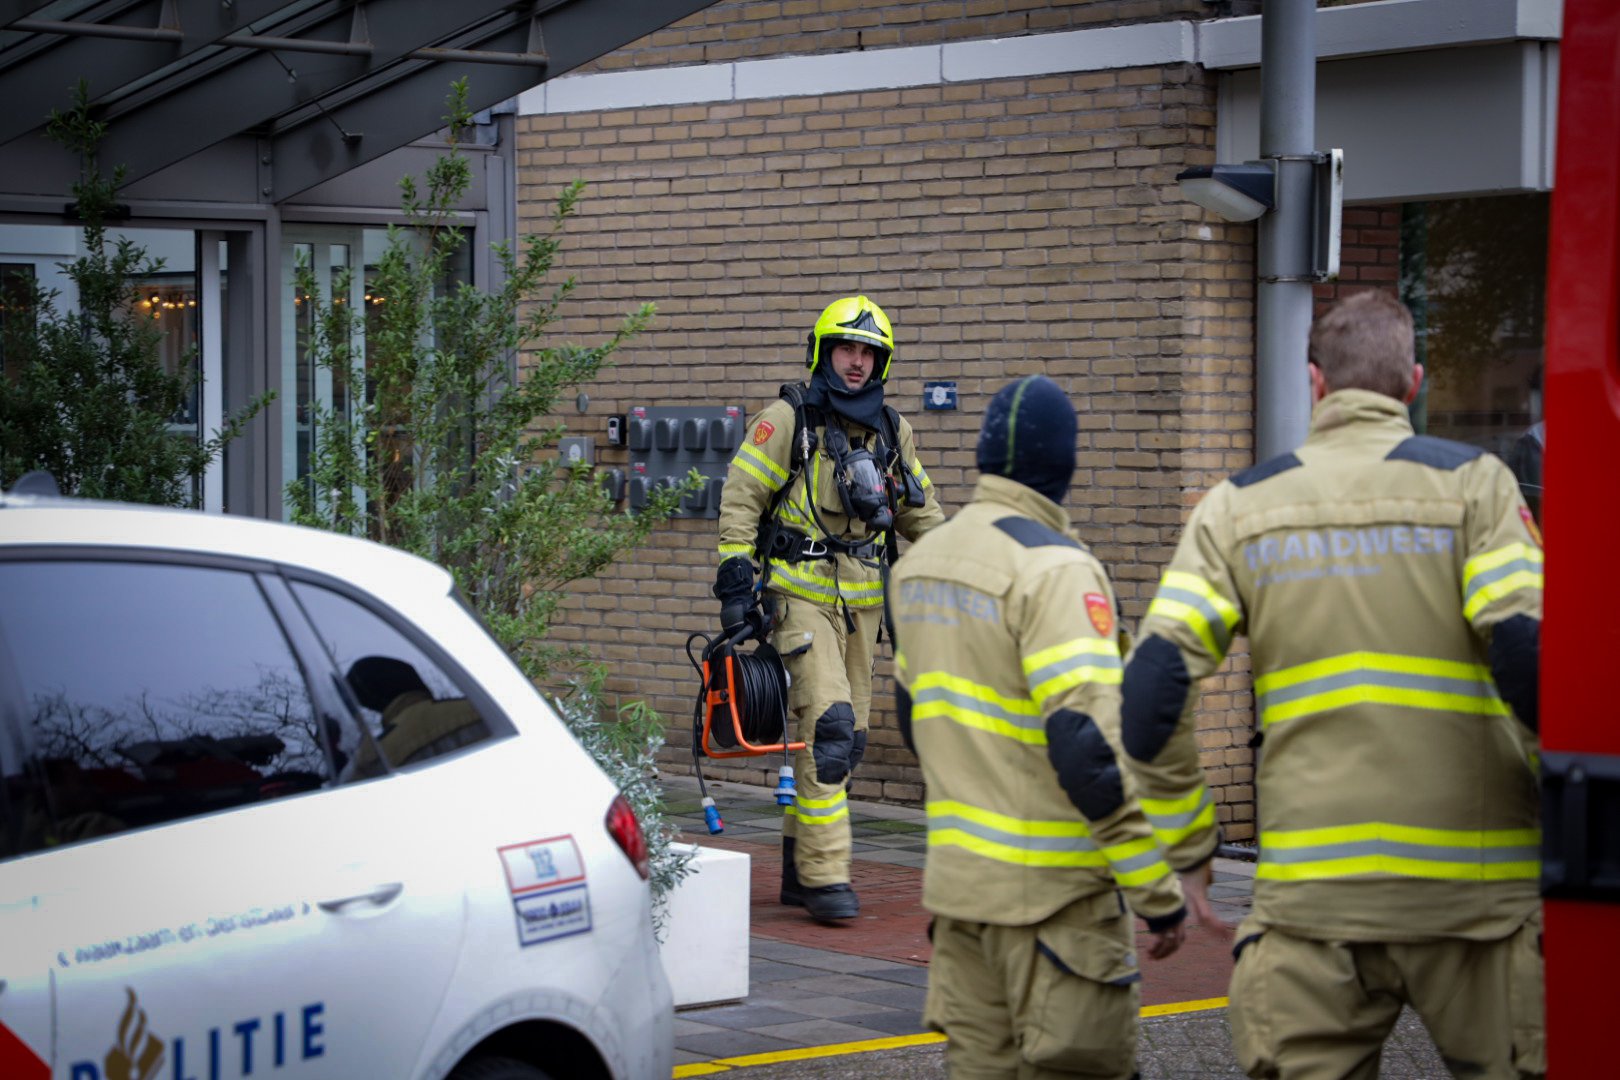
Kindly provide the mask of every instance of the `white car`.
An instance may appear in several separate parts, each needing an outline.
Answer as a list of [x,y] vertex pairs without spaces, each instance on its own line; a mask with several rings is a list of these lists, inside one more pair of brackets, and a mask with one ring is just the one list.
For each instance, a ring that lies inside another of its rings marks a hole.
[[457,595],[442,568],[376,544],[264,521],[13,494],[0,496],[0,1070],[5,1080],[235,1080],[248,1077],[451,1078],[458,1080],[671,1076],[674,1014],[650,919],[645,842],[629,806]]

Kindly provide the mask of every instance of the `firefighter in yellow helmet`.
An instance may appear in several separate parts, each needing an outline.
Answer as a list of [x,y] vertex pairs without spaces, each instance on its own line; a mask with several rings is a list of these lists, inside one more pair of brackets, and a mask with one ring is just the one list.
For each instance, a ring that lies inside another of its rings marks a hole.
[[1532,519],[1509,469],[1479,447],[1414,434],[1407,409],[1420,384],[1411,316],[1387,293],[1366,291],[1335,304],[1311,329],[1309,361],[1315,409],[1304,445],[1222,481],[1197,505],[1141,628],[1123,680],[1123,745],[1141,784],[1143,806],[1177,870],[1203,867],[1218,840],[1214,808],[1200,770],[1188,690],[1220,667],[1234,636],[1248,635],[1261,740],[1256,786],[1260,848],[1252,914],[1238,930],[1230,1018],[1237,1058],[1252,1078],[1374,1077],[1382,1044],[1405,1001],[1419,1013],[1455,1077],[1535,1077],[1545,1072],[1540,951],[1539,842],[1535,736],[1543,557]]
[[944,520],[930,482],[917,456],[911,427],[882,396],[894,351],[893,329],[883,309],[862,295],[836,300],[822,312],[808,338],[809,383],[783,386],[782,396],[751,418],[744,441],[731,462],[722,497],[716,586],[723,630],[729,635],[748,619],[774,628],[772,640],[792,677],[789,699],[793,738],[807,745],[794,759],[797,799],[785,812],[781,901],[826,922],[856,917],[860,909],[850,882],[850,829],[844,784],[865,755],[875,649],[882,623],[887,567],[896,556],[896,533],[913,540]]

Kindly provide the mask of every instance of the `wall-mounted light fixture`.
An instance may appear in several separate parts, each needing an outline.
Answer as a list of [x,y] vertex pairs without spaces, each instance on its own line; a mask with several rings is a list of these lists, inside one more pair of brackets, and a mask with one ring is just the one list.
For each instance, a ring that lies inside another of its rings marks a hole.
[[1176,178],[1183,194],[1191,201],[1231,221],[1251,221],[1260,217],[1276,205],[1276,174],[1272,162],[1251,162],[1240,164],[1222,164],[1192,167],[1179,173]]

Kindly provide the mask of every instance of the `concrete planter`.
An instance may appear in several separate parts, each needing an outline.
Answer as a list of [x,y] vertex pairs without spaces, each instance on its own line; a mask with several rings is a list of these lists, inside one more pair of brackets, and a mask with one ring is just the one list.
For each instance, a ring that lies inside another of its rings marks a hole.
[[689,873],[670,894],[665,921],[665,937],[659,949],[677,1008],[740,1000],[747,996],[749,987],[750,857],[742,853],[693,845],[696,854]]

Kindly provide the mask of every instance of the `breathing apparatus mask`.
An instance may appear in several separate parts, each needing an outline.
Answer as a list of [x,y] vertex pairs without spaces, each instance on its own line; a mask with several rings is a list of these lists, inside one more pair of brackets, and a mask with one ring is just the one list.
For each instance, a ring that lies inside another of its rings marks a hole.
[[834,424],[826,428],[827,447],[834,459],[834,479],[847,517],[862,521],[872,532],[883,532],[892,528],[894,523],[893,495],[889,479],[874,453],[865,446],[851,450],[846,434]]

